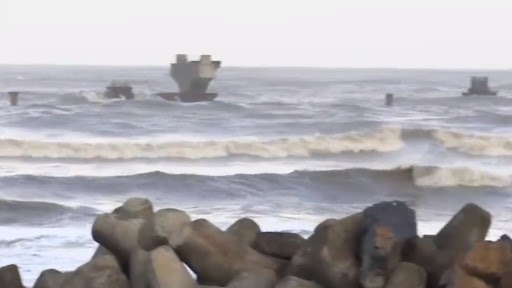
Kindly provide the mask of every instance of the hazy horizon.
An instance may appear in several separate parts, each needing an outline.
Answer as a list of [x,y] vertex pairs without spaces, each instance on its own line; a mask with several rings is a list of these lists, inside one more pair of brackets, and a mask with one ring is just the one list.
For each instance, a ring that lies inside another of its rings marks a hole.
[[185,53],[194,58],[201,54],[211,54],[214,59],[223,61],[223,67],[295,67],[363,69],[371,68],[384,69],[512,70],[512,40],[504,34],[506,28],[512,26],[512,19],[507,15],[512,5],[502,0],[480,1],[436,0],[425,3],[418,1],[393,0],[382,3],[376,0],[350,1],[319,0],[314,3],[304,2],[262,0],[257,2],[232,3],[227,0],[211,2],[204,0],[180,1],[151,0],[147,1],[95,0],[85,1],[47,0],[0,0],[0,37],[5,45],[0,45],[0,63],[9,64],[112,66],[167,66],[177,53]]
[[[399,70],[422,71],[463,72],[512,72],[512,68],[456,68],[446,67],[434,68],[412,67],[351,67],[321,66],[281,66],[277,65],[271,66],[260,66],[242,65],[244,66],[227,65],[223,64],[220,73],[225,69],[302,69],[325,70],[381,70],[386,71]],[[76,68],[80,67],[101,68],[135,68],[139,67],[144,68],[159,68],[168,69],[170,64],[175,60],[171,59],[165,64],[110,64],[106,63],[102,64],[91,64],[77,63],[79,64],[71,63],[70,64],[64,63],[55,64],[49,63],[0,63],[0,67],[5,67],[9,66],[16,67],[24,67],[28,66],[37,67],[63,67]]]

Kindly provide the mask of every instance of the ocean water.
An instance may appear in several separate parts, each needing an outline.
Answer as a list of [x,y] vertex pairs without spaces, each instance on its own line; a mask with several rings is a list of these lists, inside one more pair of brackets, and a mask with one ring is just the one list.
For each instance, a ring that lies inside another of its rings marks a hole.
[[[316,224],[327,218],[341,218],[379,201],[401,199],[417,210],[420,234],[435,233],[464,203],[475,202],[494,214],[490,239],[512,231],[512,71],[468,71],[272,68],[221,68],[210,89],[220,94],[216,101],[205,103],[181,103],[165,101],[155,96],[157,92],[178,90],[168,75],[168,67],[108,67],[0,66],[0,91],[21,90],[20,106],[10,107],[5,93],[0,96],[0,265],[19,264],[25,284],[31,285],[42,270],[50,268],[69,271],[89,260],[96,247],[89,231],[95,216],[111,210],[131,196],[150,198],[157,208],[172,207],[185,210],[195,219],[203,216],[224,229],[240,217],[252,217],[267,231],[287,230],[309,235]],[[472,75],[489,75],[491,87],[500,91],[499,97],[461,97]],[[131,81],[137,98],[132,101],[103,99],[104,86],[114,79]],[[395,93],[394,107],[384,106],[384,93]]]

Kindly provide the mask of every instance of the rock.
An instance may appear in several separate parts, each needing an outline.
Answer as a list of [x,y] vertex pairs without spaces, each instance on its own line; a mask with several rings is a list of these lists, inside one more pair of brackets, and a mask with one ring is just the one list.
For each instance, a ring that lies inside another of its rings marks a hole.
[[127,200],[123,203],[123,205],[115,209],[112,214],[118,215],[120,219],[128,220],[131,219],[145,219],[145,220],[153,218],[153,206],[150,200],[143,198],[134,197]]
[[226,231],[226,233],[233,236],[237,241],[243,245],[250,246],[254,243],[257,235],[260,231],[260,227],[254,220],[247,218],[243,218],[238,220],[229,227]]
[[120,216],[113,214],[106,214],[103,214],[97,217],[93,224],[92,231],[92,236],[94,240],[113,253],[118,259],[123,266],[129,262],[130,254],[140,248],[138,242],[139,234],[139,230],[145,221],[141,219],[120,219]]
[[289,266],[288,275],[315,282],[326,288],[352,288],[359,287],[358,279],[359,263],[357,259],[357,253],[359,245],[359,237],[361,232],[363,221],[363,217],[362,212],[339,220],[331,221],[327,226],[325,222],[316,227],[315,231],[304,243],[302,248],[294,255]]
[[150,261],[148,252],[141,249],[139,249],[130,254],[129,270],[130,288],[149,288],[149,281],[147,275],[147,269]]
[[57,270],[53,269],[49,269],[42,272],[36,281],[33,287],[34,288],[60,288],[63,282],[72,275],[72,272],[69,272],[63,273]]
[[258,232],[255,242],[254,240],[253,248],[257,251],[263,254],[269,255],[275,257],[290,260],[301,247],[305,240],[303,237],[298,234],[294,233],[280,232]]
[[71,274],[69,278],[64,280],[60,288],[129,288],[129,284],[127,278],[122,272],[118,262],[114,256],[107,255],[98,257],[83,265],[78,268]]
[[234,278],[225,288],[273,288],[277,281],[275,273],[269,270],[265,270],[261,269],[262,270],[246,271],[241,273]]
[[396,267],[392,272],[385,286],[387,288],[425,288],[427,283],[427,275],[425,270],[421,267],[412,263],[402,262],[396,266]]
[[323,288],[314,282],[310,281],[309,281],[299,278],[292,276],[286,276],[279,281],[275,287],[276,288]]
[[325,226],[329,226],[338,223],[339,219],[330,218],[323,221],[315,227],[313,234],[317,232],[317,230],[324,229]]
[[506,234],[502,235],[499,239],[498,242],[502,242],[503,243],[507,246],[510,251],[512,251],[512,239],[507,235]]
[[507,234],[503,234],[500,238],[499,241],[501,241],[512,242],[512,238],[510,238]]
[[179,257],[197,276],[198,283],[202,285],[225,286],[235,277],[243,271],[259,269],[269,269],[278,273],[282,268],[282,264],[275,260],[260,254],[249,247],[238,243],[235,239],[204,219],[199,219],[190,223],[185,230],[185,240],[181,244],[177,246],[176,251]]
[[401,261],[402,249],[406,242],[413,238],[417,237],[417,231],[415,211],[408,207],[404,202],[398,201],[382,202],[373,205],[367,208],[363,211],[364,225],[361,255],[362,262],[361,271],[361,282],[365,288],[383,288],[389,275]]
[[100,245],[99,244],[96,250],[91,259],[95,259],[94,258],[106,255],[113,255],[109,250],[104,247]]
[[466,205],[454,215],[450,221],[440,230],[434,239],[436,246],[443,251],[466,251],[471,248],[471,246],[479,242],[484,241],[489,229],[491,222],[491,217],[490,213],[475,204],[471,203]]
[[430,234],[426,234],[421,237],[427,239],[434,241],[434,238],[437,236],[435,235]]
[[149,261],[146,272],[149,279],[150,287],[159,288],[171,288],[175,287],[186,288],[196,288],[196,282],[189,273],[171,248],[167,246],[163,246],[154,250],[149,253]]
[[144,250],[150,251],[162,245],[169,245],[174,248],[183,241],[185,227],[192,221],[190,217],[186,212],[176,209],[169,208],[165,209],[161,209],[155,213],[153,219],[145,222],[139,233],[139,243]]
[[447,286],[447,288],[492,288],[487,283],[480,279],[476,277],[470,275],[457,265],[454,269],[453,275],[449,282]]
[[0,270],[0,287],[11,288],[24,288],[19,271],[17,265],[6,265],[8,266],[1,267]]
[[508,288],[512,287],[512,267],[510,267],[504,272],[500,280],[499,288]]
[[449,255],[440,251],[435,244],[432,237],[424,237],[420,238],[416,238],[411,241],[408,253],[404,253],[404,260],[418,265],[424,268],[427,272],[427,287],[433,287],[437,288],[444,273],[450,266],[453,261],[451,255]]
[[497,242],[483,241],[484,242],[477,243],[466,255],[461,266],[469,273],[480,278],[492,280],[499,279],[508,267],[512,267],[512,253],[506,243],[498,241]]

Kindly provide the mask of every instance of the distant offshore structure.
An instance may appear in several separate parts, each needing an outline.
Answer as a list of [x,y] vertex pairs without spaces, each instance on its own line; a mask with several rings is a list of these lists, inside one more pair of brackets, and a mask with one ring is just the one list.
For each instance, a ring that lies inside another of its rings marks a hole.
[[178,54],[176,57],[176,63],[172,63],[170,69],[170,76],[177,84],[180,92],[165,92],[157,93],[157,95],[166,100],[172,101],[193,102],[212,101],[217,97],[217,93],[208,93],[207,90],[212,79],[215,78],[217,70],[221,67],[221,61],[212,61],[211,55],[201,55],[199,61],[189,61],[187,55],[183,54]]
[[124,98],[127,100],[132,100],[136,97],[135,96],[133,92],[133,89],[129,83],[125,81],[123,81],[113,80],[110,85],[106,87],[106,89],[104,93],[104,97],[110,99],[119,99]]
[[471,76],[471,86],[468,90],[467,92],[463,92],[462,95],[465,96],[471,96],[473,95],[482,96],[486,95],[493,96],[497,95],[498,91],[494,91],[489,88],[488,79],[488,77],[477,77],[473,76],[472,78]]
[[9,91],[7,93],[9,97],[9,101],[11,106],[17,106],[18,104],[18,97],[20,93],[19,91]]
[[385,105],[388,106],[393,106],[394,96],[392,93],[387,93],[385,96]]

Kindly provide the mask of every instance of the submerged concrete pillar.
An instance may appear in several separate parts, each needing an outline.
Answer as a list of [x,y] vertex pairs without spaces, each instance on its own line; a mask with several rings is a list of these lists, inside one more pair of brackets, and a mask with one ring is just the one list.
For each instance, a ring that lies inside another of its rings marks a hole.
[[123,97],[128,100],[131,100],[135,98],[135,96],[133,92],[133,89],[129,83],[124,81],[112,81],[110,85],[106,87],[106,89],[104,93],[104,97],[111,99],[119,99]]
[[393,105],[393,101],[394,95],[390,93],[389,93],[385,95],[385,105],[387,106],[391,106]]
[[471,77],[470,87],[467,92],[465,92],[462,94],[466,96],[473,95],[497,95],[497,91],[490,90],[488,77],[478,77],[472,76],[474,77]]
[[11,107],[12,106],[17,106],[18,104],[18,97],[20,93],[20,92],[15,91],[12,91],[8,92],[8,94]]

